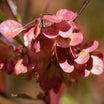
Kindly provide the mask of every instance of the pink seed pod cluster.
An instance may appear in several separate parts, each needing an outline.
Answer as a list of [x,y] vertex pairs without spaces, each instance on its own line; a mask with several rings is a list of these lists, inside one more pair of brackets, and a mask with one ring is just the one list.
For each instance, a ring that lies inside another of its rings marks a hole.
[[26,27],[14,20],[9,20],[5,21],[0,24],[0,33],[4,35],[7,39],[11,39],[18,35],[18,34],[22,32],[23,34],[23,38],[24,46],[18,45],[17,44],[14,48],[13,45],[8,43],[4,41],[0,38],[0,69],[7,72],[9,74],[13,72],[17,75],[21,74],[22,73],[26,73],[26,77],[29,81],[33,76],[35,74],[37,74],[37,82],[40,83],[41,88],[46,92],[50,91],[52,88],[57,93],[62,83],[69,85],[73,82],[74,82],[79,79],[77,78],[80,76],[86,77],[90,75],[90,74],[99,75],[103,73],[103,54],[100,50],[96,50],[99,44],[97,40],[86,42],[83,46],[83,35],[77,26],[75,25],[74,20],[75,20],[77,16],[77,12],[73,12],[69,10],[65,9],[60,9],[62,10],[57,11],[56,15],[45,14],[40,17],[35,19],[35,23],[31,25]]

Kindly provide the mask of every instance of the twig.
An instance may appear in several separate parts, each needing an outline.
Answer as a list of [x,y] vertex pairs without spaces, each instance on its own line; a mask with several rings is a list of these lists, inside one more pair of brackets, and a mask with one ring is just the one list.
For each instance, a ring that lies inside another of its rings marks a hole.
[[31,21],[24,26],[24,28],[25,28],[35,22],[37,21],[35,20],[33,20]]
[[[85,0],[82,5],[78,12],[78,14],[76,18],[79,16],[86,7],[88,4],[90,0]],[[74,22],[76,20],[75,18]]]
[[43,13],[47,13],[49,6],[50,2],[51,1],[47,0],[45,7],[43,10]]
[[[15,19],[16,20],[21,23],[21,19],[20,16],[17,11],[17,7],[12,0],[6,0],[6,2],[9,7],[12,14]],[[24,46],[24,44],[20,38],[18,37],[20,36],[17,36],[13,39],[15,40],[20,44],[23,46]]]
[[44,27],[44,24],[43,15],[41,15],[41,19],[40,17],[42,27]]
[[7,3],[10,9],[12,14],[17,21],[21,23],[21,19],[20,16],[17,11],[17,7],[12,0],[6,0]]
[[82,5],[79,11],[78,10],[78,15],[80,15],[85,8],[89,2],[91,0],[85,0]]

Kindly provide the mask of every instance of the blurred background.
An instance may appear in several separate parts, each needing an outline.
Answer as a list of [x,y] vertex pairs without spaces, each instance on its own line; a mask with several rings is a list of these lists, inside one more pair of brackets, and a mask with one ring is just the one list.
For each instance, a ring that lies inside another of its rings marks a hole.
[[[63,104],[104,104],[104,74],[103,74],[99,76],[90,76],[87,78],[79,78],[79,81],[76,83],[72,84],[72,86],[70,88],[66,89],[62,97],[61,102]],[[93,40],[98,40],[100,45],[99,44],[99,49],[103,51],[104,53],[104,44],[103,46],[104,40],[104,0],[90,0],[90,2],[89,3],[85,9],[77,19],[75,22],[81,31],[84,35],[84,41]],[[85,1],[83,0],[13,0],[14,2],[17,6],[18,12],[21,18],[22,24],[24,25],[30,21],[40,16],[40,14],[48,13],[55,14],[57,10],[62,9],[68,9],[74,11],[78,11],[82,5],[82,3]],[[34,82],[36,82],[36,78],[34,75],[34,77],[31,81],[27,81],[25,78],[25,75],[23,75],[15,76],[14,74],[10,75],[7,75],[5,72],[6,88],[7,94],[13,99],[16,104],[44,104],[44,102],[40,101],[27,100],[23,99],[19,99],[12,97],[11,96],[12,93],[16,94],[19,93],[25,93],[35,98],[39,92],[43,92],[42,91],[37,83]],[[12,14],[6,2],[5,1],[7,0],[0,0],[0,11],[1,11],[6,15],[8,19],[15,19]],[[2,86],[1,83],[0,86]]]

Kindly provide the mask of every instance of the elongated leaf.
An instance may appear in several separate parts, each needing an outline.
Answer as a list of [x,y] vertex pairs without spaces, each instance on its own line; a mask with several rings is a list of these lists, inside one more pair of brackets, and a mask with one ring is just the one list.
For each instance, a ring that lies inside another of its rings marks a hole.
[[20,93],[22,94],[11,94],[12,98],[13,97],[21,98],[31,100],[35,100],[37,99],[33,98],[30,96],[24,93]]

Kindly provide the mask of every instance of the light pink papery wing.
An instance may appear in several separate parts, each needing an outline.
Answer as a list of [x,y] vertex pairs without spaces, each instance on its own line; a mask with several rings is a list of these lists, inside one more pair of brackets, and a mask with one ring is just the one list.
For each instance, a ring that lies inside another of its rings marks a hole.
[[64,72],[69,73],[73,72],[74,68],[74,66],[69,64],[67,61],[67,60],[63,63],[59,63],[59,64],[61,68]]
[[89,53],[88,53],[84,51],[83,51],[81,52],[80,52],[78,56],[74,61],[79,64],[83,64],[87,63],[90,57]]
[[99,42],[95,40],[96,41],[90,41],[85,44],[83,48],[87,50],[88,52],[92,52],[98,47],[99,43]]
[[22,25],[16,21],[14,20],[7,20],[3,22],[0,24],[0,32],[8,38],[6,39],[11,39],[15,37],[17,35],[22,31],[24,30]]
[[63,20],[69,20],[73,21],[77,16],[77,12],[75,12],[75,13],[69,10],[65,9],[61,9],[57,11],[56,16],[62,16],[63,18]]
[[62,21],[63,17],[62,16],[50,15],[44,15],[43,18],[51,22],[56,23],[60,23]]
[[85,72],[84,77],[88,77],[90,75],[90,71],[85,69]]
[[22,61],[23,63],[23,60],[21,59],[19,60],[18,60],[15,66],[14,71],[16,75],[18,75],[22,73],[26,73],[27,71],[27,67],[23,65]]
[[71,46],[75,46],[81,44],[83,40],[83,36],[81,32],[77,32],[79,33],[72,33],[70,36],[70,40],[71,38],[70,44]]
[[104,69],[103,64],[103,62],[99,57],[91,55],[93,56],[91,56],[93,60],[93,68],[92,66],[91,72],[92,74],[99,75],[103,73],[103,67]]

